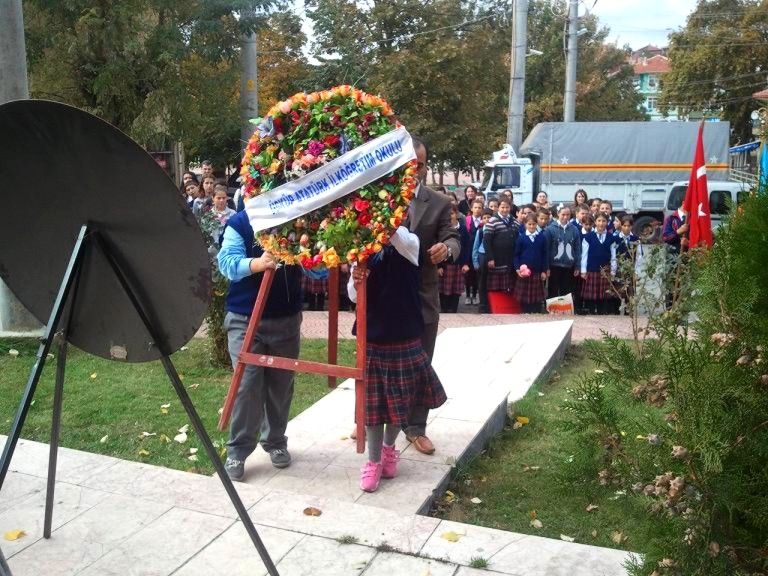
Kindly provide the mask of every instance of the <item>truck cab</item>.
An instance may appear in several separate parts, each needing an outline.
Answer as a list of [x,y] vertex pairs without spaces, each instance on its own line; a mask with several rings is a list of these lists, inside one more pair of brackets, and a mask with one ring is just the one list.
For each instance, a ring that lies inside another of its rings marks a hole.
[[533,165],[529,158],[517,156],[511,147],[507,145],[501,150],[494,152],[492,160],[485,164],[483,178],[479,191],[483,193],[487,200],[493,197],[497,197],[503,190],[512,190],[513,201],[517,206],[531,202],[533,194]]

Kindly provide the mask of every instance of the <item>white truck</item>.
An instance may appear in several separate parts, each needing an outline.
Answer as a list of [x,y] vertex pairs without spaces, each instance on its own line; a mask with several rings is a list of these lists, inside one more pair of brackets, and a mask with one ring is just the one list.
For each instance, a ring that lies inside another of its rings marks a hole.
[[[654,235],[662,221],[674,186],[679,193],[681,181],[687,184],[696,145],[698,122],[547,122],[536,125],[523,143],[518,155],[508,146],[493,155],[493,159],[486,164],[481,190],[487,197],[496,195],[506,189],[512,190],[515,205],[533,202],[538,191],[546,191],[552,204],[572,204],[577,189],[584,189],[590,198],[597,197],[611,201],[615,212],[624,211],[635,217],[635,232],[647,239]],[[708,122],[704,129],[704,148],[710,192],[717,183],[728,181],[729,122]]]

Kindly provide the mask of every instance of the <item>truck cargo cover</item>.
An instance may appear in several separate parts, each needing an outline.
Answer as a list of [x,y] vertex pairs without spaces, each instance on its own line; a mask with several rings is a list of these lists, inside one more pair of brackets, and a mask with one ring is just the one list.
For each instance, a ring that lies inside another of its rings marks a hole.
[[[536,125],[521,146],[521,155],[540,156],[541,184],[578,184],[592,182],[670,182],[688,179],[694,155],[698,126],[697,122],[549,122]],[[706,122],[704,129],[704,152],[707,163],[708,179],[725,181],[728,177],[729,122]]]

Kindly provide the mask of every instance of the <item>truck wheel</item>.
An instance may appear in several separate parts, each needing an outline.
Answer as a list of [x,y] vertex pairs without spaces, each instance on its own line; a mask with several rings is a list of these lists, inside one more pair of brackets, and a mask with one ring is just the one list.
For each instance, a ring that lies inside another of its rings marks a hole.
[[633,228],[633,232],[640,240],[643,244],[651,244],[660,242],[661,228],[659,221],[651,216],[640,216],[634,223]]

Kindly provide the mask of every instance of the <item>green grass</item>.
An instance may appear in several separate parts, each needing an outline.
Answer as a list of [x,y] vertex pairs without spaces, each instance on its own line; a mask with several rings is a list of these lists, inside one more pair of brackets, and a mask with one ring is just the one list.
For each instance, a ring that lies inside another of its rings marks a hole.
[[[187,442],[181,445],[172,439],[189,420],[160,363],[124,364],[93,357],[70,346],[67,361],[61,432],[61,446],[210,475],[214,470],[195,432],[190,428]],[[208,361],[207,340],[193,339],[186,350],[177,352],[172,359],[209,434],[218,447],[223,447],[229,433],[217,431],[218,411],[223,403],[231,378],[231,370],[212,367]],[[8,434],[37,352],[37,341],[29,339],[0,339],[0,433]],[[22,432],[22,437],[42,442],[50,442],[51,412],[56,360],[49,360],[46,365]],[[329,391],[326,377],[297,373],[291,413],[292,418],[313,404]],[[327,340],[303,340],[301,358],[327,362]],[[341,340],[339,344],[339,361],[351,366],[354,361],[354,341]],[[188,459],[190,448],[198,448],[198,462],[193,462]],[[162,413],[161,405],[170,403],[167,414]],[[19,350],[16,358],[8,353],[10,349]],[[155,436],[142,437],[142,432],[155,433]],[[171,442],[163,441],[164,434]]]
[[[579,444],[582,440],[558,426],[565,416],[560,407],[566,396],[566,389],[573,384],[580,373],[593,370],[594,366],[580,347],[572,347],[561,368],[550,381],[531,390],[526,397],[515,405],[515,415],[529,417],[530,423],[514,430],[510,423],[485,452],[460,470],[450,489],[454,496],[448,495],[436,506],[435,514],[442,518],[511,531],[554,538],[564,535],[582,543],[642,552],[646,543],[654,532],[663,529],[645,512],[643,502],[634,496],[617,493],[617,488],[600,486],[595,475],[582,476],[589,466],[579,460]],[[530,523],[534,517],[542,523],[542,528],[534,528]],[[586,512],[589,505],[599,506],[591,512]],[[471,498],[480,498],[481,504],[472,503]]]

